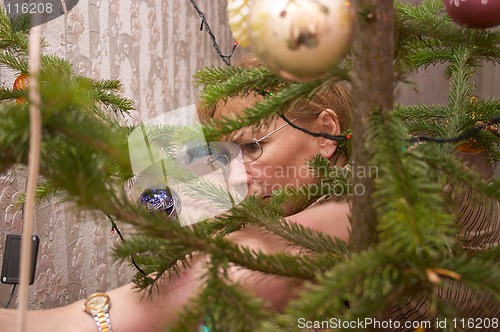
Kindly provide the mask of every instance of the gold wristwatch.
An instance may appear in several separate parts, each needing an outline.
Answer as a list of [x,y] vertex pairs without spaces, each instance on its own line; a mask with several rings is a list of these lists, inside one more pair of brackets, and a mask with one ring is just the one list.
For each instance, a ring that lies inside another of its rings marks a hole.
[[83,310],[93,316],[94,319],[98,328],[99,332],[112,332],[110,319],[109,314],[109,309],[111,305],[110,299],[108,295],[103,293],[94,293],[87,298],[84,303]]

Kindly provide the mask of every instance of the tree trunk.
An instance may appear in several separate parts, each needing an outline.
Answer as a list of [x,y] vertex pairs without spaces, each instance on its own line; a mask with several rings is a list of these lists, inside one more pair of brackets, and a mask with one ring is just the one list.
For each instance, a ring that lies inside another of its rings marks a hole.
[[375,112],[387,112],[393,109],[393,64],[394,42],[394,5],[392,0],[352,0],[355,19],[355,34],[352,47],[352,64],[353,68],[352,79],[352,102],[353,106],[352,123],[352,157],[354,177],[354,193],[352,201],[352,232],[350,241],[352,249],[358,251],[366,249],[378,240],[376,230],[377,220],[373,204],[374,178],[368,176],[372,153],[367,149],[366,134],[370,129],[368,123],[370,116]]

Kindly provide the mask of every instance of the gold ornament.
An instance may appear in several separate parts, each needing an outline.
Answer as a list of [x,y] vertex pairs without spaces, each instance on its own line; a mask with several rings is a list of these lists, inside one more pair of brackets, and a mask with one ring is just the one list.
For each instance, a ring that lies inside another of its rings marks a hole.
[[473,105],[475,105],[477,103],[478,99],[479,98],[475,95],[471,95],[470,99],[470,103]]
[[[13,90],[26,90],[26,89],[29,85],[29,78],[27,75],[21,74],[15,80],[13,86]],[[24,98],[16,98],[16,103],[23,103],[25,102]]]
[[227,9],[228,11],[229,25],[232,32],[234,38],[240,46],[244,47],[248,47],[250,44],[248,33],[248,16],[250,12],[250,7],[253,0],[228,0],[228,5]]
[[461,152],[468,153],[478,153],[482,151],[482,148],[481,148],[476,140],[472,138],[469,139],[463,143],[457,146],[456,149]]
[[322,77],[339,63],[348,50],[353,32],[353,18],[351,12],[350,2],[345,0],[272,0],[254,0],[251,9],[249,17],[249,36],[252,49],[265,66],[282,77],[296,81],[305,81]]
[[[461,152],[468,153],[477,153],[481,152],[481,150],[478,143],[477,142],[474,138],[470,138],[465,141],[457,146],[456,149],[457,150]],[[478,97],[475,95],[471,95],[469,100],[471,105],[474,106],[476,105],[478,101]],[[477,120],[477,116],[475,111],[473,111],[470,115],[473,120]]]

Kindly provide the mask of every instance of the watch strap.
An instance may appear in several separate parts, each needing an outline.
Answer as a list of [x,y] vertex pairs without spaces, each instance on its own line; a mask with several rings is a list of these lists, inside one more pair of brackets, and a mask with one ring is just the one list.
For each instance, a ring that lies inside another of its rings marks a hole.
[[112,332],[111,325],[111,323],[107,306],[103,310],[93,311],[92,314],[97,326],[99,330],[99,332]]
[[112,332],[111,323],[109,312],[111,305],[110,299],[108,295],[104,293],[95,293],[87,297],[83,305],[83,310],[92,316],[98,328],[98,332]]

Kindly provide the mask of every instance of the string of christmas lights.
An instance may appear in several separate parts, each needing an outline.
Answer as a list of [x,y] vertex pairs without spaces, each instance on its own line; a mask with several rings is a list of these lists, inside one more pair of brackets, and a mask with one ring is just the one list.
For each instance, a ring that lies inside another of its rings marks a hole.
[[[113,235],[115,232],[119,235],[120,239],[120,240],[124,242],[125,240],[119,229],[116,224],[116,223],[113,218],[109,215],[106,214],[111,224],[111,231]],[[131,256],[131,259],[132,263],[134,266],[141,274],[146,275],[146,274],[138,265],[135,261],[133,256]]]
[[490,132],[500,138],[496,124],[500,123],[500,116],[494,117],[486,121],[478,123],[474,127],[467,130],[458,136],[454,137],[444,138],[440,138],[422,135],[420,136],[414,136],[410,139],[410,143],[430,142],[443,144],[448,143],[457,143],[468,139],[472,137],[481,131],[485,130]]
[[221,50],[216,40],[215,36],[212,32],[210,26],[207,21],[206,18],[205,14],[200,10],[197,4],[194,0],[190,0],[194,8],[195,9],[202,20],[201,26],[200,27],[200,31],[203,31],[204,28],[207,33],[208,33],[212,41],[213,45],[214,48],[221,59],[226,65],[231,66],[231,62],[230,61],[238,44],[237,40],[233,44],[233,45],[232,49],[228,55],[224,55]]
[[[445,144],[456,143],[467,140],[471,138],[481,131],[485,130],[492,133],[500,139],[500,134],[496,125],[496,124],[500,123],[500,116],[498,117],[494,117],[484,122],[479,123],[474,127],[467,130],[458,136],[454,137],[446,137],[442,138],[423,135],[413,136],[409,139],[409,143],[412,144],[426,142]],[[322,132],[312,132],[293,123],[282,114],[279,116],[292,127],[314,137],[321,137],[340,142],[344,142],[352,138],[352,134],[342,135],[332,135]]]
[[321,137],[326,138],[330,140],[338,141],[342,142],[346,141],[351,138],[351,134],[345,135],[333,135],[323,132],[312,132],[291,122],[285,115],[281,114],[280,117],[289,125],[295,129],[296,129],[309,135],[315,137]]

